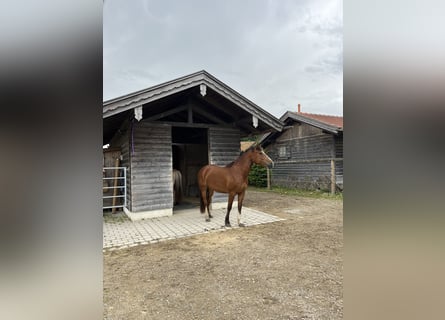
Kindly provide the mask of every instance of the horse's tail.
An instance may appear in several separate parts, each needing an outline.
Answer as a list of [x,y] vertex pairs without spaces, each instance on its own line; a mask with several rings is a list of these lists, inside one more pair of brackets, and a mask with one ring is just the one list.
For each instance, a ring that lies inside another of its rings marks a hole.
[[[200,200],[200,211],[201,213],[205,213],[205,205],[203,197],[201,192],[199,192]],[[208,206],[210,203],[209,199],[210,195],[210,191],[208,187],[206,187],[206,192],[205,197],[206,195],[206,202]]]
[[[200,193],[199,191],[200,201],[200,211],[201,213],[205,213],[205,208],[204,201],[202,195],[201,191]],[[206,192],[207,194],[208,190],[206,187]]]
[[[200,201],[200,211],[201,213],[205,213],[205,209],[204,200],[202,196],[201,188],[205,185],[204,180],[203,173],[204,167],[198,171],[197,178],[198,186],[198,190]],[[207,187],[206,188],[207,190]]]

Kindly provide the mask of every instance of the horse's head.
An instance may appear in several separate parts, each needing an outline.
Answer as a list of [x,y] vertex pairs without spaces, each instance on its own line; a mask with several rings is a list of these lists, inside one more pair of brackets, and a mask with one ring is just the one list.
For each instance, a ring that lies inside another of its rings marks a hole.
[[257,146],[252,147],[250,151],[252,155],[251,156],[252,161],[256,164],[260,165],[264,167],[269,167],[269,168],[273,167],[274,163],[270,157],[265,153],[263,149],[260,145],[255,145]]

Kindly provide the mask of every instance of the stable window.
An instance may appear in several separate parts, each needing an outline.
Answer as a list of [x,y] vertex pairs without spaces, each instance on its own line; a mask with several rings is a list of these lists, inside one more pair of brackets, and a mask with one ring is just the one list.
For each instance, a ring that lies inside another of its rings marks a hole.
[[286,146],[280,146],[278,150],[279,157],[282,158],[286,158],[287,156],[287,150]]

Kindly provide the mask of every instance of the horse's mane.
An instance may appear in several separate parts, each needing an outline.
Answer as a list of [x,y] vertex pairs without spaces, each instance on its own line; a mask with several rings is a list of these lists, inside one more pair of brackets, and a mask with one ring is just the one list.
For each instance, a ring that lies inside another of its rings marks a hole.
[[232,167],[235,162],[236,161],[233,161],[231,162],[224,167],[230,168],[231,167]]
[[245,151],[241,151],[237,159],[227,164],[225,167],[229,168],[233,166],[235,162],[241,158],[243,154],[244,154],[255,149],[259,147],[261,148],[261,147],[257,145],[253,145],[251,146],[247,149]]

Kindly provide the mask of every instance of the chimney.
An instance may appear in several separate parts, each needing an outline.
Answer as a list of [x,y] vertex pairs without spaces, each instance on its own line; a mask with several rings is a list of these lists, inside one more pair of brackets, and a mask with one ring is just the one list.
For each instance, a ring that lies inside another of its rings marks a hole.
[[301,111],[301,107],[299,103],[298,105],[298,113],[302,112]]

